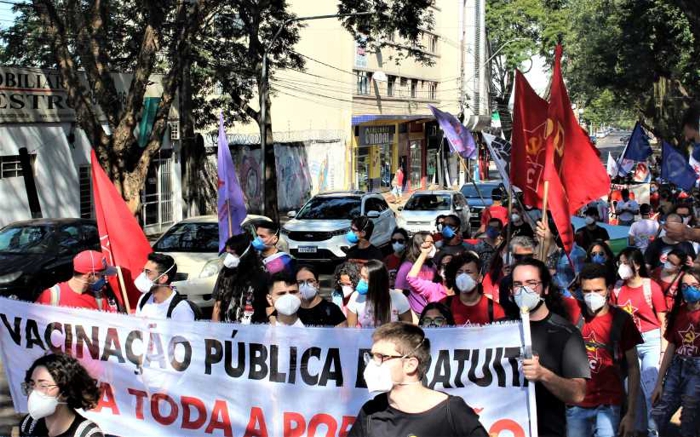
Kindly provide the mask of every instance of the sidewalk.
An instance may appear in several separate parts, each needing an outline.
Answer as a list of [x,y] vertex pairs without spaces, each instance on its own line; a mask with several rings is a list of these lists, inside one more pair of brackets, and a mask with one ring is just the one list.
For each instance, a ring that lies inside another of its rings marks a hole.
[[12,428],[18,425],[22,415],[16,414],[13,405],[10,395],[8,383],[5,376],[5,372],[2,361],[0,361],[0,436],[8,436],[12,435]]

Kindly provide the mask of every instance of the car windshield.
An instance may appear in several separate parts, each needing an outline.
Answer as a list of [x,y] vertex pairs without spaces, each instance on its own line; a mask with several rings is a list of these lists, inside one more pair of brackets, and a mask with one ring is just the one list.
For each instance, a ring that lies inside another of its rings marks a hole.
[[219,246],[219,236],[218,223],[196,223],[188,222],[177,224],[170,228],[156,243],[153,247],[155,251],[168,252],[218,252]]
[[478,192],[474,184],[469,184],[462,187],[460,191],[464,197],[469,198],[473,198],[480,199],[479,192],[484,199],[491,198],[491,194],[492,190],[498,187],[498,185],[489,184],[489,185],[482,184],[478,184]]
[[0,252],[5,253],[41,253],[46,251],[50,243],[51,226],[45,226],[29,225],[31,226],[18,226],[8,227],[0,231]]
[[327,220],[344,219],[351,219],[360,215],[361,207],[361,199],[357,197],[314,197],[300,210],[296,217],[298,219],[323,219]]
[[449,210],[451,207],[451,195],[447,194],[420,194],[418,195],[413,195],[408,201],[404,207],[404,210]]

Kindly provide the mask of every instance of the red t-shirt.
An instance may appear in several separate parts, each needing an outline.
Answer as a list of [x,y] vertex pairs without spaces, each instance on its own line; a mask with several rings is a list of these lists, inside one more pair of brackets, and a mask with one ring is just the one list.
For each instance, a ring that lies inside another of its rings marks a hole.
[[402,262],[401,258],[394,253],[393,253],[384,258],[384,264],[388,271],[390,279],[390,285],[393,289],[395,282],[396,274]]
[[[586,347],[591,373],[591,377],[586,383],[586,395],[584,399],[578,406],[586,408],[592,408],[602,405],[622,405],[625,394],[619,367],[620,363],[615,363],[610,352],[604,345],[611,345],[610,338],[614,316],[612,310],[607,313],[597,317],[585,318],[582,334]],[[626,317],[625,323],[622,327],[619,342],[619,354],[622,355],[637,345],[644,342],[631,317]]]
[[493,205],[484,209],[481,215],[481,226],[487,226],[490,219],[492,218],[496,218],[501,220],[504,226],[508,224],[508,209],[502,206]]
[[676,354],[686,357],[692,357],[696,358],[700,357],[700,310],[688,311],[687,307],[683,306],[679,311],[672,328],[666,330],[665,337],[669,343],[673,343],[676,347]]
[[[80,294],[72,290],[67,282],[63,282],[58,284],[60,288],[60,296],[58,306],[77,308],[84,308],[94,310],[100,310],[97,301],[92,293],[88,292]],[[51,290],[47,289],[41,293],[36,302],[43,304],[51,305]],[[110,304],[107,299],[103,299],[103,306],[102,311],[111,312],[117,312],[118,310],[115,303]]]
[[673,306],[675,297],[677,292],[680,281],[681,275],[676,275],[676,280],[672,283],[664,281],[661,279],[662,266],[661,266],[653,270],[651,277],[658,283],[661,288],[665,298],[666,303],[666,307],[670,310]]
[[[450,308],[455,320],[455,325],[459,326],[468,324],[473,325],[481,325],[491,323],[491,322],[505,317],[505,313],[501,306],[497,303],[493,301],[493,320],[489,317],[488,304],[489,298],[482,295],[478,303],[473,306],[468,306],[461,302],[458,296],[449,297],[451,300]],[[440,302],[446,304],[448,299],[447,297]]]
[[618,297],[614,292],[610,294],[610,302],[632,315],[635,325],[642,334],[660,328],[660,323],[656,314],[667,311],[666,302],[660,287],[655,281],[651,280],[651,297],[653,308],[648,305],[644,295],[643,286],[635,288],[631,288],[626,285],[622,285]]

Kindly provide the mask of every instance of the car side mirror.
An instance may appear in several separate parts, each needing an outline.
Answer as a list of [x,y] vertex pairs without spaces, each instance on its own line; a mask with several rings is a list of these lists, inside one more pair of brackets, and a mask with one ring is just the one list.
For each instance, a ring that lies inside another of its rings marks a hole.
[[370,211],[367,213],[367,217],[371,219],[375,218],[379,218],[380,217],[380,213],[377,211]]
[[403,206],[399,206],[397,209],[399,211],[401,211],[405,208]]
[[293,210],[287,213],[287,217],[290,218],[294,218],[297,214],[297,212]]

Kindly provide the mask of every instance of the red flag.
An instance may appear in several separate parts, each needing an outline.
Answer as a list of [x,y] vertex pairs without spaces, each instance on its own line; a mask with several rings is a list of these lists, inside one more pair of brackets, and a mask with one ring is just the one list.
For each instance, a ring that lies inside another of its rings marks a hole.
[[547,117],[548,103],[533,90],[522,73],[516,69],[515,86],[515,98],[514,109],[510,175],[512,184],[522,189],[524,203],[533,206],[541,207],[542,194],[542,176],[544,168],[545,148],[545,140],[544,136]]
[[[102,251],[110,264],[121,268],[131,308],[134,308],[141,294],[134,285],[134,280],[142,272],[148,256],[152,249],[143,231],[125,202],[100,165],[93,149],[91,153],[91,167],[95,209]],[[111,284],[115,290],[120,290],[116,284]],[[121,302],[122,298],[121,293],[116,293]]]
[[566,252],[570,253],[573,243],[573,234],[571,228],[571,215],[587,203],[609,193],[610,180],[606,170],[600,161],[597,149],[592,144],[589,138],[580,127],[573,113],[561,70],[562,47],[557,45],[555,62],[545,135],[546,141],[546,154],[544,180],[549,182],[548,204]]

